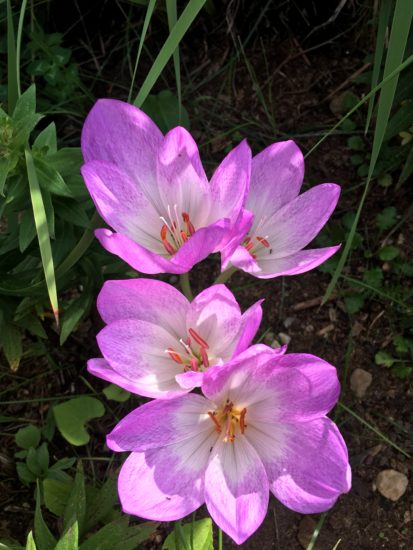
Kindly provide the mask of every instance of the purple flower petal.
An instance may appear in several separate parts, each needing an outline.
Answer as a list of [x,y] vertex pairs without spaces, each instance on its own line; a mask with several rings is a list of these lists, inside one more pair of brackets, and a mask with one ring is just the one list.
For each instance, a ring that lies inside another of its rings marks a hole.
[[266,457],[260,454],[266,469],[270,483],[270,488],[273,493],[284,505],[293,510],[304,514],[319,513],[327,510],[333,506],[340,494],[348,492],[351,485],[351,472],[348,462],[348,456],[346,447],[342,437],[335,424],[327,418],[320,418],[312,421],[285,425],[284,456],[271,459],[269,452]]
[[151,279],[140,278],[127,280],[111,280],[105,282],[98,296],[97,305],[100,314],[105,323],[109,323],[123,319],[137,319],[161,326],[171,333],[182,337],[186,332],[186,315],[190,306],[188,300],[174,287],[164,282]]
[[252,159],[251,182],[249,196],[247,202],[247,208],[253,211],[256,216],[271,215],[298,196],[303,179],[304,171],[304,159],[300,150],[293,141],[284,141],[270,145]]
[[190,371],[175,375],[175,379],[182,388],[186,390],[191,390],[197,387],[201,387],[203,379],[204,373],[202,372]]
[[205,499],[208,510],[215,522],[238,544],[243,543],[261,524],[265,516],[268,505],[268,479],[261,460],[254,449],[243,436],[236,437],[234,444],[224,442],[221,438],[213,448],[205,475]]
[[112,383],[130,392],[140,394],[141,387],[137,386],[134,382],[123,376],[112,368],[106,360],[101,358],[96,358],[88,360],[87,365],[87,369],[89,373],[102,379]]
[[244,246],[238,246],[232,256],[228,260],[232,265],[246,272],[256,276],[262,272],[261,268],[257,262],[247,250]]
[[263,313],[261,305],[264,300],[260,300],[253,305],[241,316],[240,337],[237,346],[233,354],[234,357],[247,349],[250,345],[256,334],[261,322]]
[[[248,210],[242,209],[235,224],[230,233],[225,245],[221,251],[221,271],[226,270],[233,255],[237,248],[243,241],[253,224],[254,215],[250,212]],[[250,254],[248,254],[250,258],[252,258]],[[245,250],[244,246],[242,249]]]
[[149,449],[166,446],[184,441],[188,439],[197,438],[202,434],[206,440],[215,430],[206,412],[213,409],[213,404],[200,395],[194,394],[188,394],[171,400],[153,400],[137,408],[120,421],[107,437],[107,445],[114,451],[145,451]]

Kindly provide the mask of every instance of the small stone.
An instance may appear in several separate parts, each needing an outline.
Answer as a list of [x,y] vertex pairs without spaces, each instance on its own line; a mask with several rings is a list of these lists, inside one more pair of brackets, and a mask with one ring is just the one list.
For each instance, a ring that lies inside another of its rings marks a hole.
[[314,332],[314,326],[311,324],[309,324],[305,326],[305,331],[309,333]]
[[272,349],[277,349],[281,347],[281,344],[277,341],[279,340],[274,339],[270,344],[270,347],[274,348]]
[[373,379],[372,375],[367,371],[360,368],[356,368],[353,372],[350,379],[350,385],[351,389],[355,394],[358,398],[362,398],[371,384]]
[[273,331],[267,331],[264,337],[264,343],[270,346],[273,341],[275,336]]
[[387,469],[378,474],[375,481],[375,486],[380,493],[386,498],[395,502],[399,500],[403,495],[405,493],[408,486],[408,480],[407,476],[393,469]]
[[283,322],[284,327],[287,329],[293,324],[296,319],[296,317],[287,317]]
[[291,342],[291,338],[288,334],[281,332],[278,335],[278,339],[283,345],[287,345]]

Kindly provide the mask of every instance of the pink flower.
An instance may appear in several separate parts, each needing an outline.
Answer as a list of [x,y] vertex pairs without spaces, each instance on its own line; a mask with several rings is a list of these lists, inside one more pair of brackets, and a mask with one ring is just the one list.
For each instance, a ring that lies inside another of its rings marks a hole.
[[149,397],[170,398],[187,392],[201,384],[204,373],[208,368],[223,364],[247,348],[255,335],[262,318],[261,300],[253,305],[242,315],[236,299],[224,285],[216,285],[203,291],[190,303],[178,290],[166,283],[149,279],[133,279],[121,281],[107,281],[100,292],[97,303],[100,314],[107,325],[96,337],[104,359],[91,359],[88,363],[88,369],[92,374],[116,384],[134,393]]
[[108,446],[115,451],[132,451],[121,470],[118,487],[120,499],[125,512],[145,518],[162,521],[176,520],[191,513],[205,502],[211,516],[220,527],[240,545],[259,527],[265,517],[270,491],[286,506],[300,513],[317,513],[329,509],[341,494],[349,491],[351,476],[346,446],[335,424],[325,416],[338,400],[339,385],[334,367],[315,356],[300,354],[282,355],[262,344],[252,347],[221,368],[208,370],[203,379],[202,390],[205,396],[190,393],[170,400],[155,400],[140,407],[124,418],[107,437]]
[[117,100],[104,99],[97,102],[86,119],[82,133],[82,150],[85,162],[81,170],[88,189],[100,215],[113,230],[97,229],[95,234],[104,247],[124,260],[135,269],[148,274],[168,272],[180,274],[188,271],[212,252],[217,252],[228,240],[234,225],[241,213],[249,183],[251,163],[251,152],[245,141],[230,152],[217,169],[209,183],[204,171],[197,147],[191,135],[182,127],[174,128],[164,136],[148,116],[136,107]]
[[245,208],[254,214],[253,222],[244,218],[243,223],[238,224],[239,231],[238,238],[241,243],[233,254],[233,246],[224,250],[222,256],[223,271],[230,264],[259,278],[272,278],[277,276],[298,274],[311,270],[325,261],[338,250],[339,246],[316,249],[302,249],[311,242],[328,220],[336,205],[340,192],[340,187],[332,182],[318,185],[299,195],[304,173],[304,161],[302,153],[293,141],[287,141],[272,144],[252,159],[250,189]]

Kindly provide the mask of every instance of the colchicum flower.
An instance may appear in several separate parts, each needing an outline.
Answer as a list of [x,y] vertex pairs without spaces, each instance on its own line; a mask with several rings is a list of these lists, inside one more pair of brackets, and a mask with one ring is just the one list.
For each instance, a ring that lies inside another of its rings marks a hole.
[[169,521],[181,518],[191,513],[205,502],[212,518],[239,545],[257,529],[265,517],[270,491],[287,507],[301,513],[318,513],[329,509],[341,494],[350,490],[351,476],[346,446],[336,425],[325,416],[338,400],[339,386],[335,368],[317,357],[303,354],[283,355],[261,344],[252,347],[221,368],[211,369],[203,377],[202,390],[205,396],[188,394],[169,400],[155,400],[140,407],[124,418],[107,437],[107,443],[113,451],[131,451],[119,474],[118,490],[123,510],[127,513],[154,520]]
[[116,384],[129,391],[148,397],[168,398],[183,394],[201,385],[204,374],[210,367],[222,365],[246,349],[252,342],[262,318],[261,300],[254,304],[242,315],[236,299],[224,285],[215,285],[203,291],[191,303],[173,286],[160,281],[147,279],[133,279],[120,281],[107,281],[99,294],[97,304],[99,312],[107,325],[96,337],[104,359],[91,359],[88,363],[88,369],[92,374]]
[[197,147],[191,135],[182,127],[175,127],[164,136],[155,124],[144,112],[129,104],[117,100],[101,99],[94,105],[84,124],[81,143],[85,163],[80,170],[100,215],[114,231],[107,229],[97,229],[95,235],[107,250],[117,255],[135,269],[147,274],[168,273],[180,274],[188,271],[212,252],[217,252],[227,243],[235,223],[240,218],[249,184],[251,164],[251,152],[245,141],[231,151],[216,170],[209,183],[204,171]]
[[315,249],[302,249],[311,242],[328,220],[336,205],[340,192],[340,187],[332,182],[318,185],[299,195],[304,173],[304,159],[302,153],[292,140],[273,144],[265,149],[252,159],[250,188],[245,208],[254,214],[253,224],[241,224],[239,238],[241,242],[234,252],[232,247],[222,250],[222,267],[224,271],[230,263],[234,266],[259,278],[272,278],[277,276],[298,274],[311,270],[325,261],[338,250],[339,246]]

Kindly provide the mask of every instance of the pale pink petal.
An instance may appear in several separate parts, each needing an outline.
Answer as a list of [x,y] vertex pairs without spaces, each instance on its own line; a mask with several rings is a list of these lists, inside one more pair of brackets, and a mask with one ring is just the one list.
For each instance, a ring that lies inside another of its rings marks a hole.
[[339,197],[340,189],[339,185],[326,183],[314,187],[285,205],[266,221],[263,230],[268,236],[272,251],[272,257],[276,259],[291,255],[303,248],[312,241],[331,216]]
[[234,443],[226,442],[221,438],[214,447],[205,474],[205,499],[208,510],[213,519],[237,544],[241,544],[260,526],[267,512],[269,495],[269,489],[267,476],[261,460],[254,449],[240,433],[235,439]]
[[260,300],[253,305],[241,316],[241,324],[239,332],[239,339],[235,350],[232,357],[234,357],[247,349],[251,344],[257,332],[261,322],[263,313],[261,305],[264,300]]
[[111,280],[105,282],[97,298],[97,306],[102,319],[107,323],[123,319],[136,319],[143,320],[162,327],[172,334],[176,334],[181,339],[186,333],[186,317],[190,304],[183,294],[171,285],[164,282],[151,279],[140,278],[125,280]]
[[168,400],[161,400],[157,399],[140,406],[121,420],[107,437],[107,444],[113,451],[145,451],[152,448],[167,446],[197,437],[202,433],[205,440],[214,432],[214,427],[208,415],[208,411],[213,410],[215,406],[202,396],[195,394],[186,394],[182,396]]
[[221,250],[221,271],[223,271],[227,268],[232,256],[239,245],[243,242],[253,223],[254,215],[249,210],[242,209],[235,224],[228,235],[224,246]]
[[214,214],[217,218],[230,218],[231,223],[235,223],[242,208],[244,206],[249,187],[251,170],[251,151],[246,141],[245,139],[228,154],[215,171],[211,180],[211,192],[214,203]]
[[242,270],[255,276],[261,273],[261,269],[257,262],[247,250],[244,246],[238,246],[232,256],[228,260],[229,263],[238,268]]
[[319,513],[327,510],[332,507],[340,495],[349,491],[351,484],[351,472],[348,460],[348,455],[345,443],[336,425],[327,418],[320,418],[313,421],[284,425],[283,455],[271,459],[268,453],[261,457],[264,463],[270,483],[270,488],[274,495],[285,505],[292,510],[305,514]]
[[247,202],[247,208],[253,211],[256,217],[260,219],[262,215],[270,216],[298,195],[303,180],[304,170],[304,159],[300,150],[292,140],[272,144],[252,159],[251,181],[250,190]]
[[254,273],[254,276],[264,279],[280,276],[294,275],[306,272],[317,267],[330,258],[333,254],[337,252],[341,245],[336,246],[316,249],[309,249],[298,251],[291,255],[276,259],[269,259],[263,256],[258,261],[261,272]]
[[204,373],[202,372],[189,371],[187,372],[175,375],[175,378],[178,383],[183,389],[190,390],[194,389],[196,387],[200,387],[202,384]]

